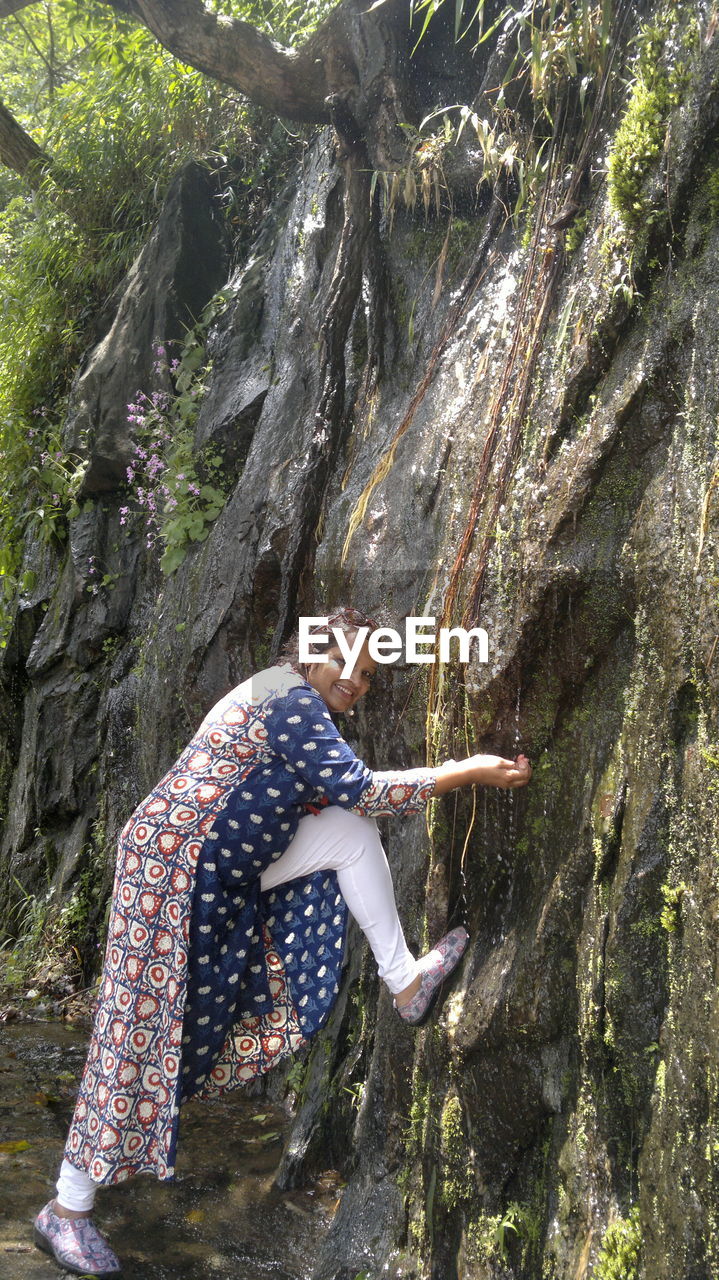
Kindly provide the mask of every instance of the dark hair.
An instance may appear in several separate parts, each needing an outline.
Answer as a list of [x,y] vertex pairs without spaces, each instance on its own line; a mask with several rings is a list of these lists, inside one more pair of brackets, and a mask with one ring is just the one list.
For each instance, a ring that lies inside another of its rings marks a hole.
[[[376,630],[380,624],[372,617],[350,607],[341,606],[327,615],[321,613],[315,616],[327,616],[328,620],[326,625],[316,625],[310,628],[307,634],[311,637],[327,637],[331,642],[333,629],[342,630],[345,634],[357,631],[359,627],[368,627],[370,632]],[[281,651],[280,658],[290,664],[300,673],[302,665],[299,660],[299,629],[288,640]]]

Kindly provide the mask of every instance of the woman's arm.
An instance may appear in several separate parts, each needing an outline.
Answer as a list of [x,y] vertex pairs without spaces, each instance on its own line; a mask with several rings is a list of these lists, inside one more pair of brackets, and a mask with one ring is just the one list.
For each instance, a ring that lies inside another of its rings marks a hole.
[[507,788],[524,785],[532,775],[529,763],[522,755],[515,762],[492,756],[476,756],[460,762],[450,761],[437,768],[374,772],[369,769],[355,754],[334,725],[320,696],[308,686],[298,686],[270,703],[265,718],[268,745],[322,796],[330,802],[367,816],[404,815],[421,811],[430,798],[460,786],[480,783]]
[[274,699],[267,708],[264,720],[268,746],[326,801],[370,817],[404,815],[421,811],[433,793],[436,773],[435,769],[418,769],[376,772],[369,769],[342,737],[331,718],[321,697],[311,687],[297,686],[283,696]]
[[526,785],[530,780],[532,772],[528,759],[523,755],[518,755],[515,760],[489,755],[477,755],[461,761],[450,760],[437,768],[434,795],[444,794],[456,788],[477,783],[507,789],[512,789]]

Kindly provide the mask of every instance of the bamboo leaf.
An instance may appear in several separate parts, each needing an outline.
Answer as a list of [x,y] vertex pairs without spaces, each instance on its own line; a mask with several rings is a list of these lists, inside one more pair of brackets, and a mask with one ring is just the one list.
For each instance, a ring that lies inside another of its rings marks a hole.
[[428,8],[423,26],[419,36],[411,52],[410,56],[414,56],[414,55],[426,32],[432,17],[433,17],[435,11],[434,7]]
[[455,22],[454,33],[455,43],[458,42],[464,6],[464,0],[455,0]]
[[[507,6],[500,14],[493,24],[483,33],[481,33],[481,21],[480,24],[480,34],[477,39],[474,47],[477,48],[486,41],[513,11],[511,6]],[[475,17],[483,10],[484,4],[483,0],[475,12]],[[463,34],[466,35],[469,29],[470,23]]]

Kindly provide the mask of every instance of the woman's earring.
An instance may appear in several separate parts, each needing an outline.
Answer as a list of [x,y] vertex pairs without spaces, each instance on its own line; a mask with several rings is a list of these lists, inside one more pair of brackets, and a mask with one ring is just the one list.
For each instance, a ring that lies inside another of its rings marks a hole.
[[353,708],[348,708],[345,714],[350,717],[354,717],[354,712]]

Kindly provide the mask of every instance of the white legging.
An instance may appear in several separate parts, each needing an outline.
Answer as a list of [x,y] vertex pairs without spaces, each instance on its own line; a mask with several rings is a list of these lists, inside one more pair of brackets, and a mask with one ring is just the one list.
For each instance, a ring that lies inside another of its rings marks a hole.
[[[417,963],[407,948],[396,907],[391,875],[375,821],[335,806],[326,806],[318,815],[310,814],[300,820],[295,836],[282,856],[268,866],[261,876],[261,888],[266,891],[288,881],[320,871],[335,870],[340,889],[350,911],[365,934],[377,962],[379,975],[394,995],[409,986],[418,973]],[[64,1208],[84,1213],[93,1207],[96,1186],[86,1174],[63,1159],[57,1186],[57,1199]]]

